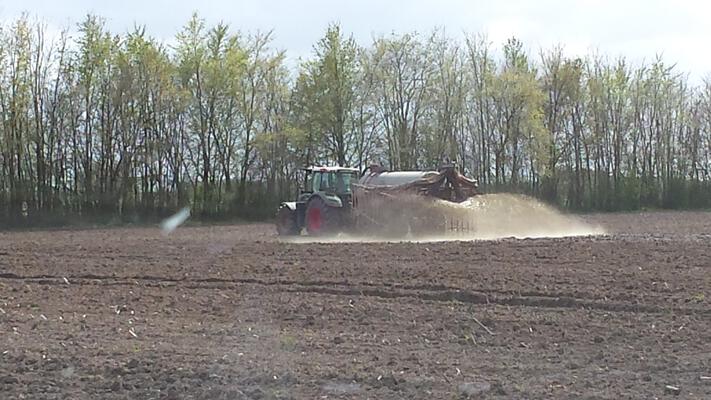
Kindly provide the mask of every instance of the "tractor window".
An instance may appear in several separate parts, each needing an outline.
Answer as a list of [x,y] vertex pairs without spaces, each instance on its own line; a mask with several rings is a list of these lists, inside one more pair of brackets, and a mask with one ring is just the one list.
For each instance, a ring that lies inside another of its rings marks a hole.
[[314,179],[313,174],[307,173],[305,179],[305,184],[302,191],[304,192],[308,192],[312,191],[313,187],[313,181]]
[[335,185],[337,193],[350,193],[351,189],[351,184],[353,175],[350,173],[336,173],[336,180]]
[[323,175],[322,182],[322,190],[340,194],[350,193],[351,189],[352,173],[348,172],[331,172]]
[[312,191],[315,192],[322,190],[322,173],[316,172],[313,173],[312,187]]
[[339,194],[350,193],[353,174],[349,172],[314,172],[312,186],[314,192],[318,191]]
[[323,173],[322,176],[320,190],[326,192],[333,192],[335,188],[335,174],[333,173]]

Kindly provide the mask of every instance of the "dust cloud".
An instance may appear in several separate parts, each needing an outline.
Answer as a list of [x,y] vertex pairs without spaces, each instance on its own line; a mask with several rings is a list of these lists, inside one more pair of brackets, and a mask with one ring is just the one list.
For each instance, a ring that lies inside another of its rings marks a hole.
[[558,237],[598,235],[606,233],[601,227],[588,224],[572,215],[567,215],[544,203],[528,196],[509,194],[487,194],[474,197],[461,204],[449,203],[445,206],[466,209],[474,221],[476,228],[474,239],[495,239],[508,237],[523,238]]
[[[409,233],[403,237],[380,237],[376,235],[362,235],[342,233],[337,235],[322,237],[301,236],[288,239],[289,242],[301,243],[314,242],[420,242],[478,240],[492,240],[506,238],[547,238],[598,235],[606,234],[601,226],[593,226],[571,215],[564,214],[554,208],[528,196],[512,194],[484,194],[472,198],[462,203],[454,203],[437,200],[434,206],[450,218],[469,222],[470,229],[465,232],[449,232],[443,235],[413,235]],[[432,207],[433,203],[428,203],[428,207]]]

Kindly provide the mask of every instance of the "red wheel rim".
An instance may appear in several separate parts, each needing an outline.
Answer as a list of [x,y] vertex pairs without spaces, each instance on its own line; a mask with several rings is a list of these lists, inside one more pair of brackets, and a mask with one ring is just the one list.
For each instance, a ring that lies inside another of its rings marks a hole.
[[307,222],[309,231],[317,232],[321,229],[322,219],[320,209],[314,208],[309,210],[307,217]]

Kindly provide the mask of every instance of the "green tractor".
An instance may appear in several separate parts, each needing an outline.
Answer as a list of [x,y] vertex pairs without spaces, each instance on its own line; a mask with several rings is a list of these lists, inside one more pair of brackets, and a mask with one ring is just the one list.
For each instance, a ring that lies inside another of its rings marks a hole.
[[279,207],[276,224],[279,235],[284,236],[299,235],[304,227],[309,235],[319,236],[336,233],[351,226],[352,222],[352,184],[358,180],[359,170],[354,168],[338,167],[321,167],[317,166],[302,169],[306,174],[305,186],[301,188],[296,202],[283,202]]

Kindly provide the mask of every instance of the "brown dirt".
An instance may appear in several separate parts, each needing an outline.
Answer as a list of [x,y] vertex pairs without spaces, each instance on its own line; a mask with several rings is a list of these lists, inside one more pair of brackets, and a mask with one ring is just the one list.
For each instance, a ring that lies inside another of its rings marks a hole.
[[[592,214],[582,218],[607,229],[609,236],[424,243],[279,243],[270,225],[181,228],[166,238],[158,228],[0,233],[0,397],[6,399],[262,399],[292,398],[451,399],[461,398],[514,399],[560,398],[564,399],[711,398],[711,372],[711,253],[711,213]],[[666,384],[680,388],[678,396]]]

